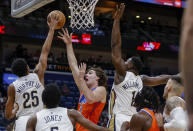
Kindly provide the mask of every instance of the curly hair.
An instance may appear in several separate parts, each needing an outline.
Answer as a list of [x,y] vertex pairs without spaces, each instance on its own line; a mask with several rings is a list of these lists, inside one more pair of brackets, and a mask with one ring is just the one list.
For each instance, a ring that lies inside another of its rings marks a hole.
[[108,87],[106,86],[108,86],[107,82],[108,78],[106,74],[102,68],[101,67],[94,66],[90,67],[87,71],[88,73],[90,70],[94,70],[96,72],[96,76],[99,77],[98,84],[100,86]]
[[12,62],[12,63],[11,67],[12,73],[20,77],[25,76],[27,73],[27,66],[28,68],[27,62],[23,59],[19,58],[15,60]]
[[61,98],[61,92],[59,88],[54,84],[48,84],[44,90],[42,94],[42,100],[44,104],[45,106],[46,104],[46,108],[54,108],[58,106],[60,102]]
[[153,110],[155,112],[157,112],[159,108],[160,101],[159,96],[155,90],[151,87],[143,87],[143,89],[141,91],[137,93],[136,97],[135,97],[133,102],[135,107],[137,108],[137,112],[138,111],[144,108],[149,108]]

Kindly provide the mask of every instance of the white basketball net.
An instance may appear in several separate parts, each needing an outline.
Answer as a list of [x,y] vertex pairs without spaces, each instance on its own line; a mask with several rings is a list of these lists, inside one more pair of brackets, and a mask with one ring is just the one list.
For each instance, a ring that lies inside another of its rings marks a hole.
[[77,28],[78,29],[82,28],[86,29],[84,28],[89,28],[94,26],[94,10],[96,5],[98,1],[99,0],[67,0],[70,6],[69,9],[70,7],[71,13],[71,25],[69,25],[73,28]]

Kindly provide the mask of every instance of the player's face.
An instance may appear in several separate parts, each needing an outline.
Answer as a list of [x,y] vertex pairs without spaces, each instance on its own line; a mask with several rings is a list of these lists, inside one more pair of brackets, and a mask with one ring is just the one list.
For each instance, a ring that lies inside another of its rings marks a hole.
[[133,67],[132,59],[130,58],[125,62],[126,68],[126,70],[132,69]]
[[98,77],[96,74],[97,73],[93,70],[89,70],[85,75],[85,80],[88,86],[89,85],[93,84],[98,81],[99,78]]
[[172,80],[170,79],[169,79],[164,89],[163,99],[164,97],[166,99],[168,96],[168,94],[172,84]]

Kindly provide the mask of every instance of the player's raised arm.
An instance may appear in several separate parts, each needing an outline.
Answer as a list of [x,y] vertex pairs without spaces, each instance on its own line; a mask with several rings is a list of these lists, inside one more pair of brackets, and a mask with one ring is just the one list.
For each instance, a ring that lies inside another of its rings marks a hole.
[[39,62],[34,70],[35,73],[37,73],[42,84],[44,85],[44,74],[46,70],[47,66],[47,60],[51,47],[54,34],[55,28],[57,25],[59,20],[59,16],[58,14],[54,14],[50,16],[51,18],[51,20],[49,24],[48,22],[49,30],[49,31],[46,39],[44,44],[42,48],[41,54],[39,60]]
[[123,58],[122,60],[121,49],[121,45],[122,47],[121,41],[120,24],[120,20],[123,14],[125,7],[125,6],[122,2],[119,8],[117,5],[117,9],[115,14],[113,26],[111,38],[111,43],[112,57],[112,61],[114,66],[116,70],[116,72],[118,75],[125,76],[126,74],[125,68],[124,66],[125,64]]
[[9,85],[7,93],[8,97],[7,104],[6,102],[5,116],[7,119],[11,119],[14,118],[18,109],[18,108],[17,104],[14,110],[15,95],[15,89],[13,85],[11,85],[13,84]]
[[68,30],[66,29],[64,30],[63,28],[62,31],[64,33],[59,32],[59,34],[58,38],[59,38],[66,44],[67,52],[67,56],[68,62],[72,72],[75,82],[77,85],[80,91],[81,91],[79,84],[78,75],[79,77],[79,71],[77,62],[74,52],[72,44],[72,32],[69,36]]
[[184,79],[185,95],[185,99],[187,103],[188,106],[187,107],[189,119],[189,131],[193,131],[193,103],[193,89],[192,91],[193,85],[193,79],[192,81],[193,75],[193,70],[192,66],[193,62],[192,58],[193,58],[193,20],[193,0],[188,0],[187,7],[184,13],[182,27],[181,39],[180,44],[181,44],[180,53],[180,64],[182,73],[183,81]]
[[155,86],[163,84],[166,84],[168,80],[169,79],[174,75],[161,75],[153,77],[150,77],[146,75],[141,75],[141,78],[143,82],[144,87],[145,86]]
[[69,117],[72,122],[72,124],[75,124],[77,122],[81,124],[82,126],[91,131],[111,131],[107,128],[103,127],[97,125],[90,121],[85,118],[84,119],[84,115],[83,117],[80,112],[77,111],[72,109],[73,110],[68,110],[67,112]]

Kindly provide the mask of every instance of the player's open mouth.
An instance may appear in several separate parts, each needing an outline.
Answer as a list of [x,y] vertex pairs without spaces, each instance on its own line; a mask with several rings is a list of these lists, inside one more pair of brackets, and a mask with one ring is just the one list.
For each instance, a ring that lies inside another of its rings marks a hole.
[[86,82],[87,80],[88,82],[88,78],[87,77],[84,78]]

